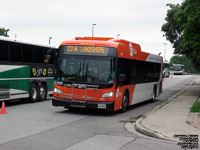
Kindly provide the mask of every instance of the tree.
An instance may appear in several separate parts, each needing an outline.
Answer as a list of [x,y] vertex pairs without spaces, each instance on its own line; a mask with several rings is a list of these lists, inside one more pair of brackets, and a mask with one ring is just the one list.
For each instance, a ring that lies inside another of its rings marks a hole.
[[184,66],[185,72],[190,73],[196,73],[197,72],[195,68],[194,67],[193,62],[192,64],[191,60],[188,59],[185,55],[181,56],[180,56],[176,55],[178,56],[173,56],[170,60],[170,65],[172,68],[173,64],[183,64]]
[[182,48],[181,47],[182,44],[181,43],[182,30],[180,25],[178,24],[177,23],[177,19],[176,12],[180,9],[180,5],[178,3],[177,5],[171,4],[166,4],[171,8],[167,13],[167,17],[165,19],[167,23],[166,23],[162,26],[162,30],[165,34],[163,35],[167,37],[165,38],[170,41],[175,49],[175,52],[174,53],[176,54],[180,52]]
[[163,25],[161,30],[164,32],[164,36],[166,36],[166,39],[170,41],[175,49],[174,53],[177,54],[184,54],[188,57],[187,58],[191,59],[193,63],[197,66],[199,66],[200,64],[200,0],[185,0],[181,5],[179,4],[166,4],[171,8],[167,11],[167,15],[165,19],[167,23],[163,24]]
[[0,36],[2,36],[9,37],[7,33],[9,30],[8,28],[7,30],[4,28],[0,28]]

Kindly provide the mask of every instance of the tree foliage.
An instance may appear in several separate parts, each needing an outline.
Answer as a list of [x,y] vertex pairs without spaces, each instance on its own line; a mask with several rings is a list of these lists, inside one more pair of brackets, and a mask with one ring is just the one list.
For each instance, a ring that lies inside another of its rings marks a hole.
[[192,62],[190,62],[192,61],[188,59],[185,55],[181,56],[180,56],[176,55],[178,56],[173,56],[170,61],[170,65],[172,68],[173,64],[183,64],[184,66],[185,71],[188,73],[196,73],[197,71],[194,66]]
[[3,36],[7,37],[9,36],[5,34],[8,34],[6,33],[6,29],[4,28],[0,28],[0,36]]
[[167,4],[170,8],[167,13],[166,19],[165,17],[166,22],[162,27],[162,31],[164,32],[164,36],[166,36],[166,39],[170,41],[175,49],[174,53],[177,54],[184,54],[189,58],[191,59],[193,63],[197,66],[200,65],[200,0],[185,0],[181,5],[179,4]]

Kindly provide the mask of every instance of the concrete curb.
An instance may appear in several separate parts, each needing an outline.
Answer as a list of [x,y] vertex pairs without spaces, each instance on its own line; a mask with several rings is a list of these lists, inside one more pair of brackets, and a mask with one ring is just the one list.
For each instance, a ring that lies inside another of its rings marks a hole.
[[156,131],[154,131],[148,128],[143,125],[142,126],[142,121],[146,118],[151,115],[158,110],[163,106],[166,105],[166,104],[174,99],[179,95],[185,92],[189,87],[190,86],[195,82],[193,81],[191,85],[190,83],[187,87],[176,94],[174,95],[166,101],[157,106],[151,111],[147,114],[146,113],[145,117],[140,117],[142,118],[137,119],[134,125],[134,126],[136,130],[137,131],[147,136],[153,137],[156,138],[163,140],[169,141],[172,142],[178,142],[178,140],[170,138],[171,137],[168,137],[161,133]]
[[143,126],[141,123],[143,119],[144,119],[146,118],[142,118],[138,119],[135,123],[134,126],[136,130],[137,131],[147,136],[154,137],[152,138],[157,138],[162,140],[166,140],[172,142],[177,142],[177,141],[166,136],[161,133],[157,132],[158,131],[154,131],[150,129],[147,129],[149,128]]

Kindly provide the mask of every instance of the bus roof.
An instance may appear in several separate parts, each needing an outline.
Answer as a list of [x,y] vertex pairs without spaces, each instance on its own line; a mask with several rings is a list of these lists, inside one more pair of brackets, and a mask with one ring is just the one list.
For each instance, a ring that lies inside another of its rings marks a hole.
[[140,45],[135,43],[131,42],[121,39],[117,39],[105,37],[75,37],[73,40],[69,41],[65,41],[60,44],[63,45],[67,45],[71,44],[82,45],[88,45],[101,46],[114,47],[118,48],[119,45],[125,45],[131,43],[133,44],[137,51],[141,51]]
[[43,47],[52,48],[57,48],[54,46],[46,45],[33,43],[29,42],[22,41],[14,39],[7,37],[0,36],[0,41],[6,41],[15,43],[24,44],[30,45]]
[[182,64],[173,64],[173,66],[185,66]]
[[141,48],[139,44],[127,41],[128,40],[110,38],[108,37],[75,37],[75,38],[69,41],[65,41],[60,44],[61,46],[66,45],[79,45],[86,46],[84,45],[91,46],[98,46],[113,47],[117,48],[117,56],[120,57],[124,58],[141,60],[146,61],[157,62],[162,63],[162,58],[161,56],[148,53],[144,52],[141,51]]

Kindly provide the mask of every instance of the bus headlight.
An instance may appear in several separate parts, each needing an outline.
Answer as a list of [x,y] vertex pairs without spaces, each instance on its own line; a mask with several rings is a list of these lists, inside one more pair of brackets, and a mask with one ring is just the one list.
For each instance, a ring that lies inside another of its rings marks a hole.
[[54,92],[58,94],[62,94],[62,91],[60,89],[56,88],[54,88]]
[[105,98],[112,97],[114,94],[114,92],[106,92],[108,93],[104,93],[101,97]]

